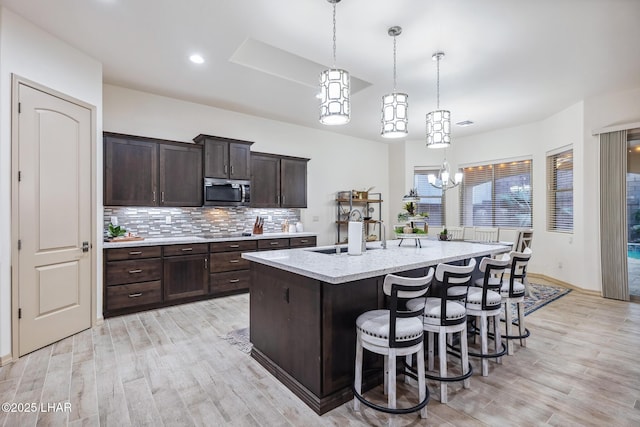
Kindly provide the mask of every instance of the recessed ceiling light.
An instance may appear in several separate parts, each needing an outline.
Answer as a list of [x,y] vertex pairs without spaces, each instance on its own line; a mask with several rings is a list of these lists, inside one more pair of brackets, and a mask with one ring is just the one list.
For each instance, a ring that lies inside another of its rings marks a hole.
[[193,63],[200,64],[204,63],[204,59],[201,55],[197,54],[194,54],[189,57],[189,58]]
[[461,127],[464,127],[469,126],[474,124],[474,122],[469,120],[463,120],[465,121],[458,122],[455,124]]

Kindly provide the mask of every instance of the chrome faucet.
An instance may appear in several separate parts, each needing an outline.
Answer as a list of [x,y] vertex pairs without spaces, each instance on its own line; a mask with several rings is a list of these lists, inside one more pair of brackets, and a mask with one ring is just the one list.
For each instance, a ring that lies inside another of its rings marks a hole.
[[381,246],[384,250],[385,249],[387,248],[386,231],[386,227],[383,221],[381,220],[377,220],[374,222],[380,224],[381,240]]

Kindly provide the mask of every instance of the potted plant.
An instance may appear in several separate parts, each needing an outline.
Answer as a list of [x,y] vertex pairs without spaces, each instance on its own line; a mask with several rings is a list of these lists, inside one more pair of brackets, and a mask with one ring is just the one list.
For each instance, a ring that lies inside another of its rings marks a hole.
[[415,215],[416,205],[413,203],[415,202],[408,202],[404,204],[404,208],[407,212],[409,217],[411,217]]
[[446,228],[444,228],[440,233],[438,236],[440,241],[446,241],[450,240],[450,237]]
[[123,236],[126,234],[126,230],[124,227],[120,226],[114,226],[111,222],[108,227],[108,238],[112,239],[115,238]]

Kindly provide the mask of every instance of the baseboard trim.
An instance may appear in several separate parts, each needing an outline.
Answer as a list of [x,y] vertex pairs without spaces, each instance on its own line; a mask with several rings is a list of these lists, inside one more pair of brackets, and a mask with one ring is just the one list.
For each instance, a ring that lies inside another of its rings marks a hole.
[[568,283],[552,277],[543,274],[535,273],[527,273],[527,278],[536,278],[548,281],[556,285],[579,292],[583,293],[587,295],[602,297],[602,295],[600,291],[589,290],[574,286]]
[[103,325],[104,321],[104,317],[100,316],[102,317],[98,317],[95,322],[95,326],[99,326]]
[[6,354],[8,355],[0,356],[0,367],[1,367],[13,362],[13,359],[11,354]]

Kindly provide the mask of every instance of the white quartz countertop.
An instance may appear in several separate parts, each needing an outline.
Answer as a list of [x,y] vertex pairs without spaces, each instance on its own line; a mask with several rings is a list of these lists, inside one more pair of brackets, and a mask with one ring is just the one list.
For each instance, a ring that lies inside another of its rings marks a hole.
[[199,236],[169,237],[147,238],[143,240],[116,242],[106,242],[102,245],[104,249],[131,247],[179,244],[207,243],[212,242],[220,242],[246,240],[275,239],[280,238],[310,237],[317,236],[317,233],[309,232],[301,232],[299,233],[267,233],[258,235],[244,236],[207,237]]
[[430,266],[434,266],[442,262],[448,262],[508,252],[512,249],[511,244],[505,242],[497,243],[485,243],[458,241],[421,240],[422,247],[414,246],[411,240],[407,240],[399,247],[399,240],[389,240],[386,249],[380,248],[381,242],[368,243],[367,247],[377,249],[368,250],[361,255],[349,255],[345,252],[329,254],[321,253],[314,251],[335,248],[334,246],[243,253],[242,257],[250,261],[270,266],[332,284],[337,284]]

